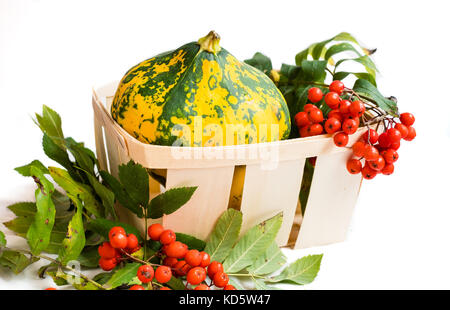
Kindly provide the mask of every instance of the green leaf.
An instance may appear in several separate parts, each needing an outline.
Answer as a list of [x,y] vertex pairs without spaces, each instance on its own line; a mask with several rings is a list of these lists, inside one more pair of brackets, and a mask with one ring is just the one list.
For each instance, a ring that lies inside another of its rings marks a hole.
[[365,72],[357,72],[359,73],[341,71],[340,72],[336,72],[333,76],[333,80],[343,80],[349,75],[353,75],[359,79],[363,79],[368,81],[376,87],[377,86],[375,78],[370,74]]
[[115,197],[119,202],[122,206],[128,209],[141,218],[143,217],[143,211],[138,202],[134,201],[128,194],[125,189],[119,181],[114,177],[106,171],[100,171],[100,174],[104,182],[107,184],[114,194]]
[[151,200],[148,209],[149,209],[148,216],[149,218],[156,219],[174,212],[188,202],[197,188],[198,187],[181,187],[170,189],[160,194]]
[[286,262],[286,257],[279,248],[277,244],[274,241],[267,249],[264,255],[260,257],[247,269],[249,273],[256,275],[264,275],[272,273],[280,269]]
[[177,232],[176,235],[176,240],[181,242],[187,245],[189,249],[195,249],[199,251],[203,251],[205,249],[206,243],[202,240],[196,238],[196,237],[186,234]]
[[68,228],[67,234],[66,238],[62,242],[62,247],[60,248],[58,260],[63,264],[66,264],[70,261],[78,258],[84,247],[85,243],[85,237],[83,221],[82,216],[83,205],[81,204],[80,200],[74,197],[71,197],[72,201],[75,203],[77,210],[69,223]]
[[258,52],[254,54],[254,56],[250,59],[244,60],[244,62],[258,69],[267,75],[269,75],[272,69],[272,63],[269,57],[261,53]]
[[275,239],[282,222],[282,213],[279,214],[251,228],[238,242],[231,251],[229,255],[225,260],[223,264],[224,270],[228,273],[238,272],[249,266],[259,257],[264,254],[267,248]]
[[308,284],[312,282],[316,278],[317,274],[320,269],[321,262],[323,254],[318,255],[310,255],[302,258],[296,261],[283,270],[281,274],[270,280],[270,282],[275,283],[283,282],[288,283],[293,283],[301,285]]
[[141,265],[142,264],[136,263],[128,263],[122,268],[115,271],[111,278],[105,283],[105,287],[109,289],[113,289],[123,284],[127,284],[128,282],[132,281],[135,276],[136,276],[138,269]]
[[304,168],[303,177],[299,195],[300,203],[302,211],[302,215],[304,214],[306,207],[312,182],[312,180],[314,172],[314,168],[308,160],[306,160]]
[[54,225],[56,212],[55,207],[51,198],[51,192],[44,192],[38,188],[35,192],[37,212],[35,214],[34,220],[30,226],[28,230],[26,235],[31,251],[34,255],[38,255],[47,248],[50,242],[51,233]]
[[356,49],[355,48],[352,44],[344,42],[344,43],[337,44],[332,46],[328,48],[327,52],[325,54],[324,58],[327,60],[331,58],[333,56],[339,53],[346,51],[351,51],[355,53],[359,56],[362,56],[360,52]]
[[53,279],[54,283],[58,286],[62,286],[70,284],[69,283],[66,279],[66,277],[61,275],[61,273],[57,271],[47,271],[44,273],[48,275]]
[[29,164],[19,167],[15,168],[15,170],[24,176],[35,176],[47,174],[49,173],[47,168],[38,160],[34,160]]
[[325,70],[327,63],[327,61],[321,60],[314,60],[310,61],[306,60],[302,60],[301,66],[303,73],[303,77],[304,81],[323,82],[326,76],[326,72]]
[[354,85],[353,90],[359,94],[367,97],[375,101],[378,107],[379,107],[391,115],[397,117],[398,115],[398,109],[397,104],[393,101],[384,97],[378,90],[376,87],[366,80],[362,79],[357,79]]
[[353,61],[362,64],[365,68],[368,73],[373,76],[374,80],[376,77],[376,72],[378,71],[375,65],[369,56],[365,55],[360,57],[354,58],[342,59],[337,62],[335,66],[335,68],[336,68],[343,63],[347,61]]
[[60,269],[59,268],[57,272],[47,272],[53,279],[56,285],[64,285],[71,284],[75,289],[80,290],[99,290],[99,287],[98,287],[92,283],[82,278],[69,275],[65,273]]
[[183,282],[180,278],[175,278],[177,277],[172,276],[170,280],[166,283],[167,286],[174,290],[185,290],[186,288]]
[[50,174],[55,181],[60,186],[71,196],[78,197],[84,202],[84,206],[86,210],[90,212],[97,217],[103,217],[103,212],[102,208],[94,195],[91,188],[81,183],[77,182],[71,177],[67,171],[59,168],[53,167],[48,167]]
[[101,272],[93,277],[92,280],[102,285],[104,285],[106,282],[110,280],[114,273],[110,272]]
[[50,108],[43,104],[43,110],[42,115],[36,114],[36,119],[41,130],[51,138],[54,142],[56,144],[65,150],[64,136],[61,125],[61,119],[59,115],[54,111]]
[[19,252],[11,250],[4,250],[0,252],[0,265],[9,268],[13,273],[18,274],[31,264],[39,260],[39,259],[34,257],[30,258],[27,257],[23,254]]
[[95,173],[94,169],[95,163],[95,159],[94,161],[91,157],[91,152],[89,149],[85,148],[83,143],[79,143],[69,137],[65,139],[67,147],[74,157],[76,162],[79,166],[81,168],[87,173],[94,175]]
[[104,207],[108,214],[110,214],[116,220],[117,220],[117,216],[114,208],[115,198],[114,193],[105,186],[98,181],[97,178],[90,174],[87,174],[89,181],[93,188],[95,192],[100,198]]
[[119,166],[119,177],[120,181],[128,194],[135,202],[139,203],[143,207],[147,207],[149,200],[149,176],[146,170],[142,165],[134,163],[131,159],[127,164],[123,164]]
[[77,260],[78,260],[81,265],[81,266],[89,268],[94,268],[98,267],[98,263],[100,258],[100,256],[98,252],[98,246],[91,246],[89,247],[85,247],[82,251]]
[[212,232],[206,245],[205,250],[210,256],[212,261],[217,260],[215,261],[223,262],[230,252],[234,244],[237,242],[239,235],[242,223],[242,213],[239,211],[233,209],[229,209],[222,214],[214,228],[213,232]]
[[5,235],[1,230],[0,233],[0,250],[3,246],[4,248],[7,244],[7,241],[5,237]]
[[88,229],[97,233],[107,239],[108,239],[108,236],[109,232],[113,227],[118,226],[122,226],[125,230],[127,234],[128,234],[132,233],[136,235],[140,242],[144,241],[139,230],[133,226],[123,223],[102,218],[98,218],[93,220],[88,223],[87,228]]

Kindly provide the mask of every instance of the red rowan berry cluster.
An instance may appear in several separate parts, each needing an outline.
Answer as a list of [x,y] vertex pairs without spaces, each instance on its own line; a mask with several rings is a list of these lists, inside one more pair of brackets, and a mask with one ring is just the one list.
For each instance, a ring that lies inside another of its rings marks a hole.
[[[114,269],[121,260],[130,259],[142,263],[137,272],[137,277],[143,284],[152,283],[156,280],[160,290],[169,290],[171,289],[163,285],[171,280],[172,276],[186,278],[186,290],[191,284],[191,289],[200,290],[209,290],[213,285],[224,290],[235,290],[234,286],[228,284],[228,276],[224,271],[222,264],[216,261],[210,261],[210,257],[208,253],[194,249],[188,249],[188,245],[176,240],[176,233],[169,229],[165,229],[161,224],[153,224],[148,227],[147,233],[151,240],[159,242],[162,248],[153,256],[161,259],[161,264],[155,264],[148,261],[143,261],[130,255],[140,249],[140,245],[136,236],[132,234],[126,234],[125,230],[121,227],[113,227],[109,233],[109,242],[105,242],[97,248],[100,256],[99,266],[106,271]],[[145,288],[141,285],[133,285],[129,290],[144,290]],[[211,280],[209,284],[206,283],[207,275]]]
[[[361,125],[368,126],[378,121],[377,129],[382,122],[385,130],[379,136],[376,130],[370,129],[364,134],[361,141],[356,142],[353,148],[353,153],[357,158],[350,159],[347,163],[347,170],[353,174],[361,173],[365,179],[373,179],[379,172],[387,175],[392,174],[394,169],[393,163],[398,159],[397,151],[400,146],[400,140],[412,141],[416,135],[413,125],[415,119],[411,113],[404,113],[400,115],[399,122],[377,107],[366,100],[361,99],[353,90],[346,88],[341,81],[335,80],[329,86],[329,91],[324,95],[321,89],[317,87],[311,87],[308,91],[308,100],[312,103],[307,103],[302,110],[295,115],[295,121],[301,137],[315,136],[325,133],[334,134],[333,139],[336,146],[341,147],[346,147],[349,141],[349,136],[355,133]],[[330,110],[325,117],[318,105],[323,99],[324,103]],[[364,158],[365,166],[361,165]]]
[[109,242],[103,242],[98,248],[98,252],[100,256],[99,265],[103,270],[108,271],[113,270],[122,259],[124,255],[128,254],[132,254],[140,249],[138,238],[133,234],[126,234],[125,230],[121,227],[116,226],[112,228],[109,233]]

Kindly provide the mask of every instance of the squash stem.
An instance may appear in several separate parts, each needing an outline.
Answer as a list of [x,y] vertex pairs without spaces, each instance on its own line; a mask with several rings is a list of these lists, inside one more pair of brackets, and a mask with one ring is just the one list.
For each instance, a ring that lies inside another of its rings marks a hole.
[[216,54],[222,49],[219,45],[220,40],[220,36],[214,31],[210,31],[206,36],[201,38],[198,40],[198,44],[199,44],[201,49],[212,53]]

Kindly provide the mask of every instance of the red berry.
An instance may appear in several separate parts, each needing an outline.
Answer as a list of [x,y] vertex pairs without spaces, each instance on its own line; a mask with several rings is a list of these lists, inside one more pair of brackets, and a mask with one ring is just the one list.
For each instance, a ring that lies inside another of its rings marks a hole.
[[301,111],[303,112],[298,112],[295,116],[295,124],[296,124],[298,128],[309,125],[311,123],[308,117],[308,116],[307,112]]
[[373,161],[369,161],[368,164],[372,169],[376,171],[380,171],[384,168],[385,164],[385,160],[384,160],[383,156],[379,155],[377,159]]
[[195,267],[191,269],[190,269],[188,273],[186,278],[187,282],[193,285],[197,285],[204,281],[206,278],[206,272],[204,268],[202,267]]
[[127,237],[127,244],[126,248],[129,249],[134,249],[138,247],[139,243],[138,238],[133,234],[129,234]]
[[359,117],[363,115],[365,111],[365,107],[363,103],[361,101],[357,100],[353,102],[352,101],[350,108],[349,106],[349,111],[352,115],[357,116]]
[[349,159],[347,162],[347,170],[352,174],[357,174],[361,172],[362,166],[361,162],[359,160],[355,159]]
[[381,147],[386,148],[390,147],[391,143],[391,142],[388,136],[387,132],[383,132],[383,133],[379,135],[378,142],[380,146]]
[[228,283],[229,279],[227,274],[223,272],[217,272],[214,276],[213,281],[215,286],[220,287],[225,287]]
[[145,290],[145,288],[143,286],[139,285],[134,285],[130,287],[129,290]]
[[313,123],[318,123],[322,122],[324,118],[323,115],[322,111],[320,109],[316,108],[317,109],[309,109],[307,113],[309,121]]
[[400,123],[397,123],[394,128],[398,130],[401,134],[401,137],[404,138],[408,135],[409,131],[408,127]]
[[210,290],[210,287],[205,284],[201,284],[197,286],[196,286],[194,290]]
[[372,179],[377,175],[377,171],[373,170],[366,162],[366,165],[363,167],[361,172],[364,179],[368,179],[368,180]]
[[341,113],[338,109],[333,109],[335,110],[331,110],[328,114],[328,118],[334,118],[338,119],[342,124],[343,119],[343,115]]
[[398,153],[394,150],[392,149],[388,149],[382,152],[382,156],[383,156],[386,162],[387,163],[391,164],[397,161],[399,156],[398,157]]
[[202,259],[200,265],[202,267],[207,267],[210,263],[210,255],[207,253],[203,251],[200,252]]
[[220,263],[216,261],[214,261],[208,266],[207,271],[209,278],[213,279],[214,275],[219,272],[223,272],[223,265]]
[[147,283],[151,282],[154,276],[154,270],[152,266],[150,265],[142,265],[138,268],[137,275],[138,279],[143,283]]
[[179,259],[184,258],[187,252],[188,252],[188,248],[187,245],[181,242],[177,241],[174,242],[169,244],[166,249],[165,252],[167,256],[172,257]]
[[368,144],[365,146],[364,157],[366,160],[367,161],[372,161],[377,160],[379,156],[379,152],[378,151],[375,147]]
[[416,137],[416,133],[415,128],[411,127],[408,127],[408,135],[403,139],[407,141],[411,141]]
[[366,142],[368,142],[369,136],[370,134],[370,142],[371,144],[375,144],[378,141],[379,137],[378,133],[374,130],[372,129],[370,129],[364,133],[362,139]]
[[345,87],[343,82],[339,81],[340,80],[335,80],[329,85],[329,89],[331,92],[335,92],[339,94],[337,95],[341,95]]
[[313,124],[309,126],[308,127],[308,135],[311,136],[319,135],[323,133],[323,128],[321,124]]
[[44,289],[46,290],[58,290],[56,288],[50,287],[48,288]]
[[105,271],[109,271],[115,268],[118,262],[116,258],[107,259],[102,257],[101,259],[100,257],[99,264],[100,268],[104,270]]
[[169,229],[167,229],[162,232],[160,236],[160,242],[165,245],[173,243],[176,239],[176,235],[174,231]]
[[400,141],[399,141],[395,143],[391,143],[390,148],[394,150],[398,150],[400,147]]
[[308,137],[309,135],[309,125],[308,125],[301,127],[299,131],[300,138],[301,137]]
[[101,257],[107,259],[115,258],[120,253],[116,250],[118,249],[113,248],[109,242],[103,242],[98,248],[98,252],[100,256]]
[[351,105],[351,102],[348,100],[342,100],[339,104],[339,109],[340,113],[345,114],[350,113],[350,111],[349,109]]
[[173,268],[178,276],[184,276],[188,273],[191,268],[192,267],[183,260],[182,260],[178,262]]
[[156,269],[155,274],[155,276],[156,280],[160,283],[166,283],[171,280],[172,274],[170,267],[164,266],[160,266]]
[[311,87],[308,91],[308,100],[309,100],[314,103],[315,103],[319,102],[322,98],[323,97],[323,93],[322,93],[321,89],[320,89],[316,87]]
[[174,257],[170,257],[169,256],[165,257],[163,261],[163,265],[170,267],[174,267],[178,261],[179,260]]
[[348,144],[349,138],[347,134],[343,132],[338,132],[333,138],[335,145],[339,147],[344,147]]
[[363,157],[364,155],[366,143],[362,142],[363,141],[359,141],[355,143],[352,148],[354,156],[359,157]]
[[198,250],[193,249],[191,250],[190,250],[186,253],[185,258],[186,261],[190,266],[195,267],[200,265],[202,261],[202,256]]
[[383,175],[389,175],[393,173],[394,171],[394,166],[393,164],[389,164],[387,163],[381,171]]
[[111,228],[109,232],[109,235],[108,236],[110,240],[115,234],[121,234],[126,235],[126,234],[125,230],[121,227],[120,226],[116,226],[112,228]]
[[410,113],[403,113],[400,115],[400,119],[401,123],[408,127],[414,124],[415,120],[415,117]]
[[151,239],[155,241],[159,241],[161,235],[164,230],[163,226],[161,224],[157,223],[149,226],[147,231],[148,235]]
[[325,130],[328,134],[332,134],[340,130],[341,128],[341,123],[337,118],[333,117],[330,117],[325,123]]
[[114,233],[112,236],[111,240],[110,238],[110,243],[112,247],[118,249],[122,249],[126,248],[128,239],[127,240],[127,236],[124,234],[118,233]]
[[162,287],[158,290],[173,290],[171,288],[167,287]]
[[386,131],[386,132],[390,141],[392,145],[392,143],[399,142],[401,140],[402,136],[401,132],[398,130],[394,128],[391,128]]
[[306,112],[307,112],[311,109],[318,109],[316,108],[318,107],[313,104],[305,104],[303,108],[303,111]]
[[325,103],[332,109],[336,109],[339,107],[340,99],[341,101],[339,94],[335,92],[330,92],[325,95]]
[[343,123],[342,125],[342,129],[345,133],[349,135],[355,133],[358,128],[358,126],[357,122],[353,119],[346,119]]
[[227,284],[224,288],[224,290],[236,290],[236,289],[233,285]]

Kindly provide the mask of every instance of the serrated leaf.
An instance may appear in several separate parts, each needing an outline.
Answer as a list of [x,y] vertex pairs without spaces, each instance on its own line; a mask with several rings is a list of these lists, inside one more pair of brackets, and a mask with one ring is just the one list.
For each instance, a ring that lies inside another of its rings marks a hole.
[[116,198],[122,206],[128,209],[141,218],[143,217],[143,212],[138,202],[134,201],[126,191],[120,182],[114,177],[106,171],[100,171],[100,174],[104,182],[107,184],[114,194]]
[[74,157],[76,162],[85,172],[90,174],[93,175],[95,174],[94,168],[95,164],[95,160],[93,160],[91,156],[91,152],[89,149],[85,148],[83,143],[79,143],[69,137],[65,139],[66,145],[68,149]]
[[101,272],[93,277],[92,280],[102,285],[106,283],[106,282],[110,280],[114,273],[110,272]]
[[279,248],[277,244],[274,241],[267,249],[263,256],[260,257],[246,270],[250,273],[254,275],[264,275],[272,273],[280,269],[286,262],[286,257]]
[[192,196],[197,188],[198,187],[181,187],[170,189],[160,194],[151,200],[148,209],[148,217],[154,219],[160,218],[164,215],[167,215],[173,213],[189,201]]
[[77,259],[79,262],[81,266],[89,268],[94,268],[98,267],[98,263],[100,258],[100,256],[98,252],[98,246],[91,246],[89,247],[84,247],[84,248],[80,254]]
[[96,177],[95,177],[90,174],[86,174],[91,185],[95,192],[100,198],[104,207],[107,212],[107,214],[110,214],[117,221],[117,217],[114,206],[115,201],[115,197],[114,193],[105,186],[98,181]]
[[41,130],[49,136],[54,142],[56,144],[65,150],[64,136],[61,125],[61,119],[59,115],[53,110],[47,106],[43,104],[43,110],[42,115],[36,114],[36,119]]
[[386,98],[380,93],[376,87],[372,85],[369,81],[362,79],[357,79],[352,89],[359,94],[367,97],[375,101],[378,106],[379,107],[388,113],[393,116],[398,116],[398,109],[397,104],[393,101]]
[[239,211],[233,209],[229,209],[223,213],[217,222],[212,233],[211,234],[204,250],[210,255],[212,261],[217,260],[215,261],[223,262],[230,252],[234,244],[237,242],[239,235],[242,223],[242,213]]
[[49,171],[54,181],[66,191],[70,195],[75,197],[79,197],[84,203],[84,208],[91,213],[97,217],[102,217],[103,215],[102,208],[97,200],[93,194],[92,189],[84,184],[77,182],[71,177],[67,171],[59,168],[53,167],[48,167]]
[[270,280],[270,282],[275,283],[284,282],[289,283],[293,283],[301,285],[308,284],[312,282],[315,278],[320,269],[321,262],[323,254],[318,255],[310,255],[297,260],[282,271],[280,275],[277,276]]
[[176,235],[176,240],[181,242],[187,245],[189,249],[195,249],[199,251],[203,251],[205,248],[206,244],[204,241],[197,238],[193,236],[186,234],[177,232]]
[[247,232],[238,242],[231,251],[229,255],[225,260],[223,264],[225,272],[229,273],[238,272],[251,265],[259,256],[263,255],[267,248],[275,239],[282,222],[282,215],[281,213],[251,228]]
[[80,290],[97,290],[101,289],[92,283],[80,277],[77,277],[67,274],[60,269],[56,272],[47,272],[53,279],[56,285],[65,285],[69,284],[73,286],[75,289]]
[[186,290],[186,288],[183,282],[180,278],[172,277],[171,278],[166,284],[169,287],[174,290]]
[[122,226],[125,230],[127,234],[134,233],[139,240],[139,242],[142,242],[143,240],[139,230],[133,226],[121,222],[115,221],[114,221],[102,218],[98,218],[93,220],[92,219],[89,223],[88,222],[87,229],[95,232],[107,239],[108,237],[109,232],[112,227],[118,226]]
[[311,61],[307,60],[303,60],[301,66],[303,74],[303,77],[302,75],[304,81],[321,82],[325,79],[326,75],[326,71],[325,70],[327,63],[327,61],[321,60],[313,60]]
[[374,80],[376,77],[376,72],[378,71],[375,65],[369,56],[365,55],[360,57],[354,58],[348,58],[339,60],[336,64],[335,67],[336,68],[343,63],[347,61],[353,61],[362,64],[365,68],[368,73],[373,76]]
[[119,270],[115,271],[111,278],[105,283],[105,287],[108,289],[113,289],[123,284],[127,284],[129,282],[136,276],[138,269],[141,265],[142,264],[136,263],[128,263],[121,269],[117,269]]
[[261,53],[258,52],[254,54],[254,56],[250,59],[244,60],[244,62],[258,69],[267,75],[269,75],[272,69],[272,63],[269,57]]
[[229,278],[229,284],[233,285],[237,290],[246,290],[239,280],[235,277],[231,276]]
[[62,286],[67,285],[70,283],[64,278],[66,277],[59,275],[61,274],[57,272],[59,271],[46,271],[45,274],[46,274],[52,278],[54,282],[57,286]]
[[149,176],[146,170],[142,165],[134,163],[131,159],[127,164],[123,164],[119,166],[119,178],[122,185],[128,194],[133,200],[141,205],[141,206],[146,207],[149,201]]
[[0,233],[0,250],[3,246],[4,248],[7,244],[7,241],[5,237],[5,235],[1,230]]
[[83,206],[81,202],[76,197],[71,197],[72,201],[75,203],[77,210],[69,223],[66,238],[62,242],[62,246],[60,249],[58,259],[63,264],[67,264],[69,261],[77,259],[82,251],[85,245],[85,237],[83,221],[82,216]]
[[0,252],[0,265],[9,268],[13,273],[18,274],[31,264],[39,260],[38,258],[33,257],[29,258],[27,257],[23,254],[19,252],[11,250],[4,250]]
[[331,58],[333,56],[339,53],[346,51],[351,51],[355,53],[359,56],[363,56],[361,54],[352,44],[344,42],[344,43],[337,44],[330,46],[325,54],[324,58],[327,60]]
[[24,176],[34,176],[47,174],[49,173],[47,168],[38,160],[34,160],[29,164],[19,167],[15,168],[15,170]]

